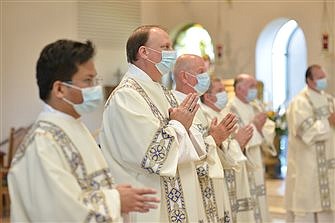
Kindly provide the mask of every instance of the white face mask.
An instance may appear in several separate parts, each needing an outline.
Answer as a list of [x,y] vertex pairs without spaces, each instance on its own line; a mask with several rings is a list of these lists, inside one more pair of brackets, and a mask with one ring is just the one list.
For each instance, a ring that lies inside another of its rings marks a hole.
[[147,47],[148,48],[153,51],[159,53],[161,53],[161,58],[162,58],[160,62],[156,63],[153,61],[149,59],[146,59],[150,62],[153,63],[161,74],[162,75],[168,74],[172,69],[172,68],[176,61],[177,56],[177,52],[175,51],[166,51],[164,50],[160,52],[160,51]]
[[255,88],[250,88],[248,91],[246,98],[247,101],[250,102],[256,99],[257,97],[257,89]]
[[103,100],[103,94],[102,87],[103,86],[99,85],[92,87],[84,88],[80,88],[76,86],[63,82],[63,84],[70,87],[81,91],[83,99],[83,102],[80,104],[75,104],[64,97],[63,100],[73,106],[73,107],[77,113],[81,115],[92,112],[100,105]]
[[194,75],[188,72],[185,72],[188,74],[196,78],[198,83],[194,86],[193,86],[188,83],[187,84],[193,88],[198,94],[200,96],[204,94],[209,88],[210,84],[210,78],[207,72],[202,73],[197,75]]
[[217,100],[214,104],[218,109],[222,110],[226,105],[228,101],[228,97],[226,92],[224,91],[217,93],[216,96]]
[[325,78],[321,79],[318,79],[316,82],[316,89],[319,91],[325,90],[327,86],[327,79]]

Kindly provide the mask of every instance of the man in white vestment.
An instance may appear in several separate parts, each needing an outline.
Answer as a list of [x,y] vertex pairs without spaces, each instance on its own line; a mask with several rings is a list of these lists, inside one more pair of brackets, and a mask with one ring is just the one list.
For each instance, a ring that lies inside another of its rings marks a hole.
[[267,150],[274,155],[273,143],[273,139],[275,135],[275,123],[268,118],[261,103],[256,100],[257,94],[257,82],[254,77],[248,74],[240,74],[235,78],[234,85],[235,96],[232,99],[227,106],[229,111],[235,113],[239,118],[239,126],[242,127],[250,124],[253,128],[253,134],[250,140],[245,147],[245,154],[247,158],[247,168],[249,183],[250,193],[253,199],[254,205],[254,217],[256,222],[270,222],[270,218],[268,209],[265,184],[263,163],[261,149]]
[[172,43],[166,31],[159,27],[146,25],[137,28],[128,39],[126,49],[129,68],[122,81],[110,96],[105,106],[100,140],[103,152],[111,169],[117,183],[129,182],[138,186],[151,186],[157,189],[162,201],[157,209],[146,214],[132,214],[131,222],[197,222],[204,219],[203,213],[198,211],[199,203],[197,177],[194,164],[200,158],[189,137],[189,130],[195,114],[199,107],[197,103],[198,98],[196,94],[189,94],[179,106],[174,96],[160,84],[162,75],[168,75],[176,59],[176,52],[172,50]]
[[335,222],[335,128],[334,97],[328,94],[324,91],[327,86],[327,75],[320,65],[312,65],[307,69],[305,77],[307,86],[290,102],[287,113],[289,135],[288,156],[288,166],[286,182],[286,191],[285,196],[288,222]]
[[[227,115],[223,120],[218,123],[218,121],[208,122],[202,111],[198,110],[193,121],[190,131],[192,132],[192,142],[199,152],[201,160],[195,163],[197,171],[199,184],[200,185],[202,201],[206,215],[206,222],[231,222],[231,213],[228,193],[223,170],[219,156],[218,151],[223,141],[227,139],[230,134],[234,131],[237,120],[235,116],[231,114]],[[196,93],[200,96],[207,91],[210,84],[210,77],[206,71],[205,62],[201,57],[191,54],[183,54],[177,60],[174,69],[174,79],[176,83],[176,89],[171,92],[177,97],[178,102],[182,102],[187,95],[191,93]]]
[[90,133],[80,119],[81,114],[93,111],[103,99],[101,86],[97,85],[96,72],[93,60],[94,50],[91,42],[82,43],[69,40],[59,40],[46,46],[41,53],[37,63],[37,70],[36,74],[40,98],[46,103],[44,108],[19,147],[13,159],[8,177],[11,202],[11,222],[122,222],[122,215],[132,211],[147,212],[152,208],[157,208],[152,202],[159,202],[157,198],[144,195],[156,193],[154,189],[137,189],[127,185],[116,186],[113,181],[111,173],[99,147]]
[[[255,222],[253,211],[254,204],[251,197],[250,192],[247,169],[246,168],[246,161],[247,159],[243,153],[245,147],[251,138],[253,133],[253,129],[251,124],[242,127],[224,142],[222,146],[223,151],[220,157],[223,161],[222,164],[224,168],[225,177],[228,187],[233,222]],[[228,112],[226,108],[226,105],[228,101],[228,96],[224,85],[221,80],[217,78],[213,78],[208,90],[201,98],[202,103],[200,107],[207,119],[209,123],[216,118],[220,121],[226,116]]]

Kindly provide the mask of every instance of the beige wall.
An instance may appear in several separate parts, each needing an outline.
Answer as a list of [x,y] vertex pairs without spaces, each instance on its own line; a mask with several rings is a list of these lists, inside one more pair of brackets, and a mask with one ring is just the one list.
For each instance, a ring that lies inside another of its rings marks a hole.
[[[329,91],[335,94],[335,69],[334,56],[325,58],[321,55],[320,42],[322,5],[322,1],[296,1],[292,3],[288,1],[279,1],[271,0],[266,3],[259,1],[244,1],[232,0],[233,4],[229,6],[225,0],[220,3],[212,1],[178,1],[143,1],[141,8],[142,24],[160,24],[171,30],[189,22],[197,22],[203,25],[213,37],[214,43],[223,43],[225,47],[222,69],[227,78],[233,77],[233,74],[241,72],[255,73],[255,50],[257,38],[264,27],[273,20],[280,17],[295,19],[303,30],[307,41],[308,59],[308,64],[319,63],[326,67],[330,75],[330,84]],[[30,124],[36,117],[42,106],[38,98],[38,91],[35,82],[35,64],[39,53],[46,44],[60,38],[77,38],[77,6],[75,2],[55,1],[45,2],[29,2],[1,1],[1,102],[1,128],[0,141],[7,137],[10,126],[17,127]],[[98,48],[96,59],[97,70],[104,78],[109,85],[113,83],[112,76],[118,67],[123,72],[127,67],[124,51],[119,49],[102,49]],[[102,107],[95,113],[83,119],[92,131],[100,126]],[[334,24],[335,7],[333,2],[330,13]],[[222,14],[221,25],[218,29],[218,13]]]
[[[307,43],[308,59],[308,64],[315,63],[319,63],[326,66],[331,75],[331,83],[335,84],[333,78],[335,74],[334,62],[331,64],[331,59],[334,61],[334,52],[332,58],[327,58],[321,54],[321,37],[323,1],[278,1],[274,0],[266,1],[256,1],[252,0],[236,1],[232,0],[230,5],[225,1],[218,2],[214,1],[184,1],[162,2],[156,3],[159,14],[159,23],[165,26],[169,29],[191,22],[197,22],[203,25],[209,32],[213,38],[214,44],[219,43],[224,44],[223,72],[227,74],[227,78],[231,77],[230,75],[241,72],[255,73],[255,49],[257,39],[260,33],[267,24],[273,20],[282,17],[296,20],[304,32]],[[328,1],[328,12],[331,18],[333,24],[335,27],[335,2]],[[218,23],[218,17],[220,13],[221,19]]]
[[55,1],[47,3],[39,2],[34,3],[30,2],[1,1],[2,12],[1,19],[1,118],[1,127],[0,142],[9,134],[9,129],[11,126],[16,127],[27,125],[33,122],[41,108],[42,104],[38,98],[38,91],[35,79],[35,67],[36,61],[41,50],[46,44],[59,38],[76,38],[76,3],[58,3]]

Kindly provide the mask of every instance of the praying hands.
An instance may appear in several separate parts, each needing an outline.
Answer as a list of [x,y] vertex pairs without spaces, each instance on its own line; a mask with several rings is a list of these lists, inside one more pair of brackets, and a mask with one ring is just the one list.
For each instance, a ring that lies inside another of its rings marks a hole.
[[194,94],[188,94],[184,101],[177,107],[175,108],[171,108],[169,109],[170,119],[179,121],[185,128],[187,130],[191,127],[194,117],[196,113],[199,108],[199,104],[197,103],[199,99],[199,98],[196,93],[192,93]]

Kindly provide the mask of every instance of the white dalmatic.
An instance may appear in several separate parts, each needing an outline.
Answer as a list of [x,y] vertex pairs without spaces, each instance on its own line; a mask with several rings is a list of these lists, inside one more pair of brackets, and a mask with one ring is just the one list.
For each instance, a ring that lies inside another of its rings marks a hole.
[[41,113],[16,152],[8,177],[11,202],[11,221],[16,222],[122,222],[120,206],[120,199],[118,191],[114,188],[111,173],[99,148],[91,134],[80,120],[55,110],[47,105],[45,111]]
[[269,152],[274,155],[277,154],[273,148],[273,141],[275,134],[275,123],[269,119],[267,119],[260,134],[252,122],[255,115],[259,112],[263,112],[260,105],[258,101],[255,101],[251,103],[244,103],[236,97],[234,97],[227,106],[227,109],[231,112],[235,113],[238,117],[240,126],[244,126],[250,124],[252,125],[254,129],[252,138],[251,138],[246,147],[245,153],[247,158],[247,168],[250,192],[252,198],[254,203],[253,212],[254,210],[254,218],[256,222],[270,222],[270,217],[267,203],[263,164],[262,158],[261,149],[267,150]]
[[311,213],[316,213],[320,214],[329,212],[333,212],[332,217],[328,218],[327,222],[335,222],[335,128],[329,124],[328,118],[330,113],[334,112],[334,98],[324,92],[318,93],[306,87],[294,98],[290,104],[287,112],[289,133],[288,160],[288,169],[286,181],[286,208],[295,214],[300,215]]
[[[198,201],[203,204],[203,211],[205,212],[206,218],[203,222],[231,222],[232,217],[231,214],[231,209],[229,201],[229,196],[224,176],[223,168],[218,153],[219,148],[217,146],[212,136],[208,134],[209,128],[209,124],[202,110],[200,108],[196,114],[189,132],[192,141],[195,148],[196,148],[201,159],[200,161],[195,162],[202,200]],[[176,97],[179,104],[185,99],[187,95],[178,91],[172,91]]]
[[[228,188],[231,207],[232,213],[232,218],[233,222],[255,222],[253,211],[254,207],[254,203],[252,198],[250,192],[247,169],[246,168],[246,163],[247,159],[243,153],[237,141],[233,137],[229,136],[229,138],[224,141],[221,146],[221,151],[219,154],[222,164],[224,168],[225,178]],[[218,118],[217,119],[219,123],[229,112],[225,109],[220,112],[214,110],[208,106],[202,103],[200,107],[207,119],[208,123],[211,123],[214,118]]]
[[136,213],[131,216],[131,222],[196,222],[204,218],[198,210],[198,202],[201,198],[197,197],[199,189],[194,161],[200,160],[187,132],[181,123],[175,120],[169,120],[169,108],[178,106],[174,96],[159,83],[155,82],[144,72],[131,63],[129,69],[120,84],[110,96],[105,106],[102,129],[100,137],[103,152],[111,169],[117,183],[130,183],[135,186],[156,188],[161,199],[159,208],[144,214]]

